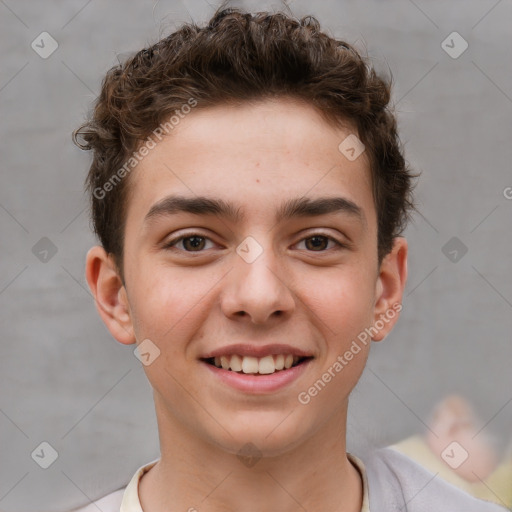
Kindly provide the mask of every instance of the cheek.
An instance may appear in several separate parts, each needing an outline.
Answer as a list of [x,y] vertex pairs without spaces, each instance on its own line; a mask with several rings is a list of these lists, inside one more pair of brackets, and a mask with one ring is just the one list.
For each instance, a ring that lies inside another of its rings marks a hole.
[[172,349],[173,344],[169,344],[169,340],[177,340],[196,326],[198,322],[198,315],[203,314],[204,309],[201,305],[211,287],[208,282],[194,276],[188,277],[181,272],[173,272],[172,269],[152,266],[151,272],[140,270],[132,294],[136,299],[132,309],[135,331],[138,339],[150,338],[155,340],[159,345],[165,343]]
[[143,368],[154,389],[162,396],[173,396],[173,407],[179,410],[187,404],[187,400],[182,391],[181,383],[187,381],[188,390],[193,394],[199,392],[192,380],[189,381],[188,355],[189,341],[194,338],[199,325],[204,321],[205,309],[201,303],[211,286],[207,281],[195,278],[185,278],[169,268],[161,269],[152,264],[152,271],[148,272],[144,269],[140,269],[137,282],[132,285],[133,296],[136,298],[132,308],[132,315],[136,337],[139,342],[149,339],[159,348],[159,356],[151,363]]
[[364,273],[356,269],[345,268],[307,278],[301,278],[304,299],[304,303],[314,314],[319,319],[327,338],[336,338],[347,342],[347,338],[354,337],[371,324],[373,309],[375,284],[371,279],[368,272]]

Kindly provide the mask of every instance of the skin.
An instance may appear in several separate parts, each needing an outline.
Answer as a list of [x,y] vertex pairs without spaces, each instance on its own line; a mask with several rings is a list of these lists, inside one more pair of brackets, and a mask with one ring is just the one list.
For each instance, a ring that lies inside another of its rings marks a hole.
[[[371,177],[366,154],[350,162],[337,148],[353,129],[330,126],[312,106],[282,98],[234,107],[223,106],[193,111],[142,160],[130,177],[131,188],[125,233],[124,286],[111,256],[97,245],[87,254],[86,275],[100,314],[111,333],[123,345],[150,339],[161,352],[144,370],[153,388],[162,459],[141,479],[138,492],[145,512],[183,510],[255,512],[264,510],[295,511],[299,509],[355,512],[361,509],[362,481],[347,457],[345,444],[348,397],[363,371],[370,345],[361,345],[361,351],[305,406],[297,398],[322,376],[361,333],[401,301],[407,277],[407,241],[397,236],[392,251],[378,265],[376,213],[371,191]],[[198,358],[207,352],[234,343],[286,343],[315,355],[299,378],[276,392],[253,396],[225,385]],[[210,196],[234,202],[245,212],[245,220],[236,222],[213,215],[176,214],[156,216],[148,223],[143,220],[153,205],[170,194]],[[287,199],[341,196],[359,205],[365,220],[344,212],[275,222],[274,211]],[[256,239],[264,252],[253,262],[248,264],[235,250],[248,235]],[[249,468],[236,455],[246,443],[253,443],[261,457]],[[170,249],[164,243],[185,234],[202,236],[199,252],[183,240]],[[385,337],[398,319],[398,313],[372,339],[377,342]],[[313,234],[336,238],[344,247],[323,237],[314,245]]]

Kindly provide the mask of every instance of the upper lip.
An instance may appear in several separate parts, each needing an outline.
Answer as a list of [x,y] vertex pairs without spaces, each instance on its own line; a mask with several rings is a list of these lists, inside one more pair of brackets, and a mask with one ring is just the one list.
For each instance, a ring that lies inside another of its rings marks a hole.
[[204,354],[199,358],[203,359],[207,359],[215,357],[236,355],[243,356],[250,356],[259,358],[273,354],[281,354],[285,355],[290,354],[300,357],[313,357],[313,353],[285,344],[273,344],[263,345],[245,344],[236,344],[228,345]]

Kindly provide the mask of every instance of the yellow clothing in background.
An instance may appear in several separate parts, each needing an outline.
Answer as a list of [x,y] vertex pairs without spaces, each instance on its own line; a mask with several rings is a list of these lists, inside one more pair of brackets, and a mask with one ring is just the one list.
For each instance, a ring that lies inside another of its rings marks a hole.
[[512,460],[503,463],[483,482],[472,483],[467,481],[461,477],[431,450],[424,438],[417,434],[389,447],[409,457],[417,462],[432,473],[438,473],[441,478],[464,491],[478,498],[493,502],[509,508],[512,507]]

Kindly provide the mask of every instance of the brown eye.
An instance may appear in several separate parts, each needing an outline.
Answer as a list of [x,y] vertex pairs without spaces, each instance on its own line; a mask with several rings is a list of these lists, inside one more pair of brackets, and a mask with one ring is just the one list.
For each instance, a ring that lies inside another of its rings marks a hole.
[[306,247],[311,250],[317,251],[320,250],[324,250],[328,244],[329,240],[329,238],[325,236],[321,236],[315,235],[315,236],[305,239],[306,241]]
[[336,250],[346,248],[346,245],[340,242],[334,238],[330,236],[320,233],[318,233],[311,236],[305,238],[300,241],[299,244],[304,243],[306,250],[310,252],[332,252],[328,250],[329,241],[335,245],[330,250]]
[[209,238],[198,234],[191,234],[186,236],[181,236],[177,238],[171,240],[163,247],[166,249],[183,252],[202,252],[206,247],[208,241],[212,243]]
[[203,249],[205,244],[205,239],[204,237],[196,236],[192,236],[190,237],[186,237],[182,239],[183,243],[183,247],[187,250],[189,250],[194,251]]

